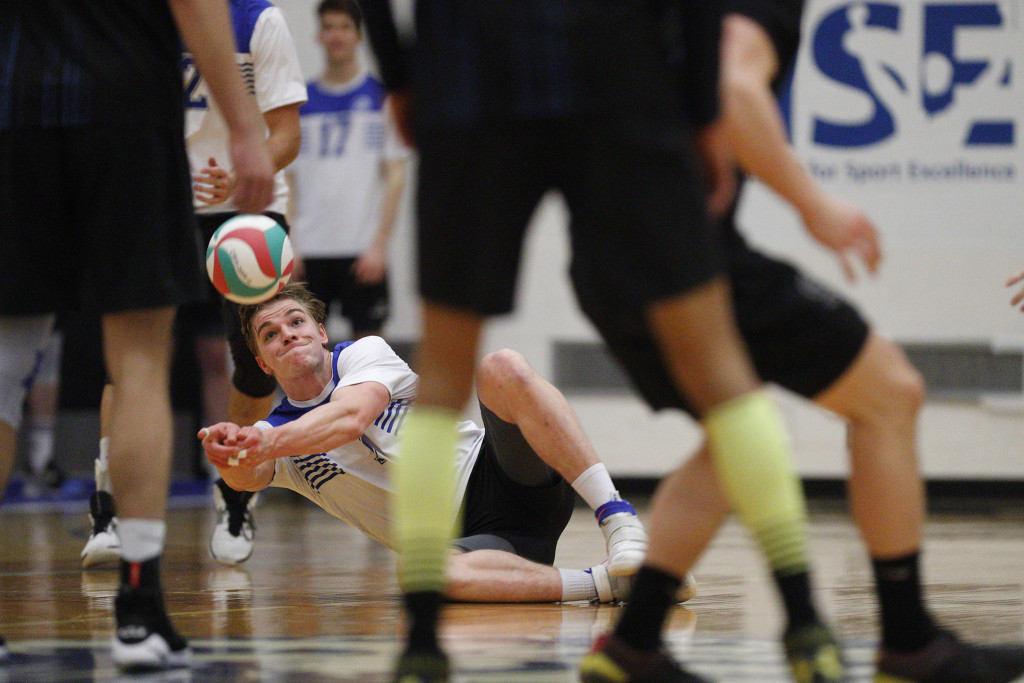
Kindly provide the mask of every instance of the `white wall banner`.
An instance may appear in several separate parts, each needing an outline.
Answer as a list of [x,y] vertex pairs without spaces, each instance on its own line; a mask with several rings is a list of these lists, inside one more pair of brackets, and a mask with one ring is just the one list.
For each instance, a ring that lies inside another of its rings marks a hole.
[[887,216],[886,242],[929,240],[955,244],[970,239],[1024,245],[1024,152],[1024,34],[1021,1],[890,0],[881,2],[851,2],[847,0],[810,0],[806,8],[801,47],[789,102],[792,142],[816,178],[830,189],[859,203],[878,217]]

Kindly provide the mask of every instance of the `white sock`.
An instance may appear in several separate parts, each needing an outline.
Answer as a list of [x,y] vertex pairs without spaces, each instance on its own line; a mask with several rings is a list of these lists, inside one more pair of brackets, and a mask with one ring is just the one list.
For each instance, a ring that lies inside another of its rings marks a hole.
[[571,485],[591,508],[596,511],[602,505],[608,502],[621,499],[604,464],[598,463],[585,470]]
[[94,470],[97,490],[104,491],[108,493],[112,493],[112,486],[110,478],[108,465],[109,451],[109,437],[104,436],[99,439],[99,454],[95,461],[95,466]]
[[596,585],[592,575],[587,570],[565,569],[558,568],[562,583],[562,602],[588,600],[598,596]]
[[34,416],[29,418],[27,425],[28,454],[31,469],[34,474],[38,475],[43,472],[47,464],[51,461],[53,454],[54,430],[54,419],[50,417],[38,417]]
[[118,534],[121,544],[121,558],[128,562],[143,562],[160,555],[163,551],[166,528],[166,524],[163,520],[140,519],[122,519],[118,526]]

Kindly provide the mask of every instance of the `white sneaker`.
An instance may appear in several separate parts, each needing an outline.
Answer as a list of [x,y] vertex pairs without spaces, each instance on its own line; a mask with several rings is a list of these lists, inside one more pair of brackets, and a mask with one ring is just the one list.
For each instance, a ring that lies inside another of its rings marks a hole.
[[245,561],[251,556],[254,543],[255,527],[252,513],[258,498],[258,493],[240,495],[229,487],[219,478],[213,488],[215,508],[219,514],[218,521],[210,540],[209,551],[213,559],[224,564],[234,565]]
[[4,638],[0,636],[0,662],[6,660],[9,656],[9,652],[6,646]]
[[648,536],[632,505],[625,500],[606,502],[595,513],[606,540],[608,573],[612,576],[627,576],[635,573],[643,563],[648,543]]
[[[591,601],[597,603],[617,603],[627,601],[635,580],[635,575],[621,577],[611,576],[606,562],[588,569],[594,580],[599,596]],[[677,603],[684,603],[697,595],[697,585],[695,579],[691,573],[687,572],[676,592],[675,598]]]
[[117,532],[117,519],[114,515],[115,511],[113,496],[105,491],[100,490],[93,493],[90,499],[90,515],[92,522],[92,529],[88,540],[81,553],[82,568],[87,569],[116,564],[120,557],[121,546]]

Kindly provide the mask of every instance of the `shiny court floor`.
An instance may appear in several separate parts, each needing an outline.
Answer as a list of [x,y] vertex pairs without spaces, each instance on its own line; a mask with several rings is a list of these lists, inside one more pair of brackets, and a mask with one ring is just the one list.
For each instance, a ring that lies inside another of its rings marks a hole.
[[[0,633],[6,637],[13,656],[0,669],[0,683],[28,681],[346,681],[369,683],[387,680],[402,624],[392,554],[307,503],[278,496],[259,507],[256,552],[242,568],[220,566],[209,559],[206,544],[214,519],[208,508],[171,510],[163,574],[169,612],[194,649],[194,664],[190,669],[140,677],[120,676],[110,661],[111,610],[117,583],[115,570],[81,571],[77,558],[89,526],[85,512],[0,513]],[[688,605],[674,608],[666,634],[668,646],[695,671],[720,681],[771,683],[788,679],[776,638],[780,627],[777,604],[756,551],[740,526],[729,523],[695,570],[701,591]],[[1016,507],[934,515],[929,525],[924,572],[932,608],[944,622],[969,637],[992,642],[1024,639],[1024,514]],[[456,663],[455,681],[470,683],[575,681],[574,667],[594,636],[611,625],[620,608],[577,603],[558,605],[450,605],[444,615],[443,638]],[[854,529],[843,512],[822,510],[812,513],[812,541],[819,599],[843,638],[855,681],[871,680],[876,621],[869,567]],[[559,547],[559,565],[585,568],[603,559],[602,538],[587,510],[578,509]]]

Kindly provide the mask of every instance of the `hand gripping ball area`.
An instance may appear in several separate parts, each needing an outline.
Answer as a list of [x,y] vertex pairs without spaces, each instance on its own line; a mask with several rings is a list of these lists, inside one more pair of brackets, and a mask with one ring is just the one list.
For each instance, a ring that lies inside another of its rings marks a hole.
[[256,304],[271,298],[287,284],[291,277],[294,265],[292,248],[286,232],[277,222],[267,216],[243,214],[232,218],[223,223],[212,236],[207,249],[206,260],[207,271],[211,281],[219,293],[229,300],[241,304]]

